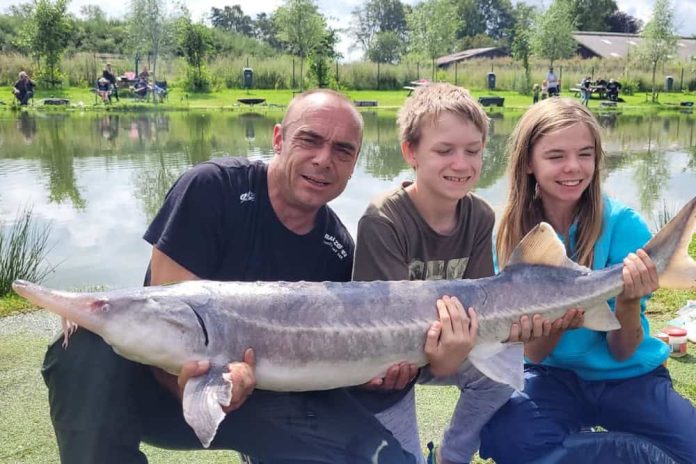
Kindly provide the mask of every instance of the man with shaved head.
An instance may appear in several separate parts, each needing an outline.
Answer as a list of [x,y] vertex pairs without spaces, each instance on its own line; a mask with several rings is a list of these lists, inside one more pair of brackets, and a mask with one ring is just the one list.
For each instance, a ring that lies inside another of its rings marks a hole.
[[[361,145],[363,120],[348,99],[334,91],[316,90],[294,97],[282,122],[273,128],[273,157],[268,164],[243,158],[221,158],[202,163],[184,172],[168,193],[164,204],[143,237],[153,246],[146,284],[156,285],[194,279],[229,281],[349,281],[351,276],[354,243],[345,227],[327,204],[343,192],[356,164]],[[63,463],[144,463],[148,460],[139,449],[141,440],[164,448],[197,449],[202,448],[192,429],[184,421],[181,404],[183,387],[189,378],[206,373],[209,362],[187,363],[178,379],[162,371],[125,360],[113,352],[99,337],[80,328],[73,336],[66,352],[58,343],[48,348],[43,373],[50,391],[51,415]],[[263,463],[390,463],[415,462],[414,456],[403,451],[392,435],[365,409],[343,389],[318,392],[282,393],[255,390],[254,355],[251,347],[242,354],[244,361],[228,364],[232,387],[232,403],[220,407],[227,413],[210,448],[238,450]]]

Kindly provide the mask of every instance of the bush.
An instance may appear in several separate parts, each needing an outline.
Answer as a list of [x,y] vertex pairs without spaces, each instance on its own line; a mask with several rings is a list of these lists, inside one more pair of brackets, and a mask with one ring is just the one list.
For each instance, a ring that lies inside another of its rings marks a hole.
[[50,232],[50,226],[38,227],[33,222],[32,209],[26,209],[20,213],[12,226],[0,225],[0,297],[10,293],[12,282],[17,279],[22,279],[40,283],[47,275],[53,271],[54,267],[46,264],[46,256],[50,250],[48,241]]

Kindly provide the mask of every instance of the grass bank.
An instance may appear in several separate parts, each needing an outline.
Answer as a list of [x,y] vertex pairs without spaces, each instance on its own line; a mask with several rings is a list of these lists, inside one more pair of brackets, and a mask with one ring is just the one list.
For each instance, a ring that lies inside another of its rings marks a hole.
[[[204,94],[186,92],[177,88],[172,88],[167,100],[162,103],[157,103],[136,101],[122,92],[123,96],[120,101],[107,104],[100,102],[89,89],[73,87],[44,90],[38,90],[32,105],[28,107],[28,111],[136,111],[165,110],[171,111],[197,109],[206,110],[250,110],[249,106],[239,102],[238,99],[249,98],[260,98],[266,101],[262,104],[254,106],[254,110],[282,110],[293,97],[294,92],[290,90],[254,90],[226,89]],[[617,111],[631,113],[671,111],[689,111],[689,108],[681,107],[681,102],[696,102],[696,93],[673,92],[660,94],[659,103],[650,103],[648,94],[621,95],[625,102],[613,107],[602,106],[602,101],[593,98],[589,104],[590,108],[597,110]],[[407,90],[357,90],[344,92],[353,100],[372,101],[377,102],[377,109],[396,109],[402,106],[408,95]],[[505,99],[503,109],[492,107],[493,112],[507,109],[524,110],[532,104],[532,98],[514,91],[491,91],[480,88],[471,88],[471,92],[475,97],[488,96],[499,96]],[[1,108],[9,110],[14,108],[9,87],[0,87],[0,95],[7,95]],[[69,100],[70,105],[44,105],[43,100],[47,98],[64,98]],[[566,91],[561,96],[574,97],[573,93]]]

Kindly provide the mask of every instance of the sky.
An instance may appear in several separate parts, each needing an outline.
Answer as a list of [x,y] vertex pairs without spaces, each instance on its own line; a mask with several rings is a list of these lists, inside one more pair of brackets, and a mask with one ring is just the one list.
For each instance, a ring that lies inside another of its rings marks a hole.
[[[284,2],[280,0],[255,0],[251,2],[240,0],[180,0],[191,12],[194,20],[207,18],[212,7],[222,8],[227,5],[241,4],[245,14],[253,17],[262,12],[270,13]],[[356,6],[362,4],[364,0],[316,0],[320,10],[328,19],[331,26],[337,28],[346,28],[350,26],[351,12]],[[672,3],[675,7],[675,15],[678,34],[685,36],[696,35],[696,0],[673,0]],[[73,14],[78,14],[82,6],[93,4],[98,4],[110,17],[121,17],[125,15],[130,1],[126,0],[100,2],[96,0],[70,0],[69,9]],[[641,19],[645,22],[649,19],[655,0],[616,0],[619,9]],[[351,50],[351,40],[346,34],[342,34],[342,39],[338,50],[349,60],[360,59],[360,51]],[[18,3],[26,3],[26,0],[0,0],[0,11],[6,11],[10,5]],[[525,0],[524,3],[534,4],[538,6],[548,5],[551,0]],[[417,4],[419,0],[402,0],[406,3]]]

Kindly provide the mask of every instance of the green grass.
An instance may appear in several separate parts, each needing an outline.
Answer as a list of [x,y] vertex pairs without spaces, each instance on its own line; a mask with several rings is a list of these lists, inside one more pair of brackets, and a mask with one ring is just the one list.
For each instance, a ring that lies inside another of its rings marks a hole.
[[0,296],[0,317],[4,317],[13,314],[31,311],[32,309],[28,307],[27,301],[12,292],[5,295]]
[[[112,111],[175,110],[202,109],[246,110],[248,106],[238,103],[237,98],[266,98],[266,104],[256,106],[257,109],[272,109],[282,110],[292,98],[293,94],[292,90],[253,90],[248,92],[238,89],[226,89],[204,94],[186,92],[177,88],[170,89],[170,97],[165,103],[155,104],[148,102],[138,102],[124,95],[120,102],[115,102],[111,105],[106,105],[96,100],[93,92],[86,88],[67,87],[47,90],[38,90],[30,110],[53,111],[66,111],[66,106],[43,106],[42,100],[49,97],[66,98],[70,100],[69,110]],[[626,101],[617,107],[621,112],[654,112],[680,110],[679,102],[696,100],[696,94],[674,93],[660,93],[660,104],[649,103],[645,93],[630,96],[621,95]],[[366,90],[362,91],[345,91],[352,100],[373,100],[378,102],[378,109],[396,109],[402,106],[407,96],[407,91],[403,90],[381,91]],[[471,91],[476,98],[487,94],[505,97],[505,109],[491,108],[492,112],[506,109],[523,110],[532,104],[531,96],[520,95],[517,91],[490,91],[474,87]],[[4,99],[5,105],[0,108],[13,109],[10,87],[0,87],[0,95],[8,95]],[[590,108],[601,109],[600,100],[592,99],[589,104]],[[574,96],[567,91],[562,95],[568,97]]]

